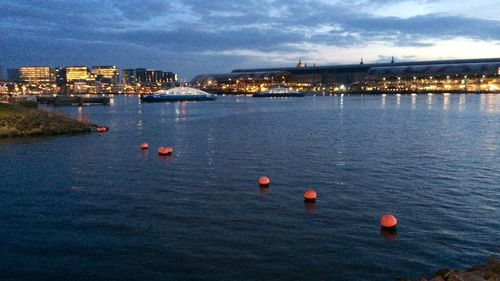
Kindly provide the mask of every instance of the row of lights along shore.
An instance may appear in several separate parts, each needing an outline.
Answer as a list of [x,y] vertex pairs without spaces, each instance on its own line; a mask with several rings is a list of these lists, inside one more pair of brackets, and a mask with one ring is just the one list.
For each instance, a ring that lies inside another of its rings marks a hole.
[[[392,238],[396,235],[396,227],[398,223],[397,219],[393,214],[387,213],[381,217],[380,222],[381,231],[383,235],[387,237]],[[316,192],[313,188],[309,188],[304,191],[304,202],[309,203],[315,203],[318,197]],[[158,150],[158,156],[167,156],[172,155],[173,151],[173,147],[159,147]],[[261,176],[258,181],[261,188],[269,188],[270,184],[270,179],[266,176]],[[143,143],[139,146],[141,150],[145,150],[149,149],[149,145],[147,143]],[[99,132],[106,132],[108,128],[102,127],[98,128],[105,128],[105,130],[96,130]]]

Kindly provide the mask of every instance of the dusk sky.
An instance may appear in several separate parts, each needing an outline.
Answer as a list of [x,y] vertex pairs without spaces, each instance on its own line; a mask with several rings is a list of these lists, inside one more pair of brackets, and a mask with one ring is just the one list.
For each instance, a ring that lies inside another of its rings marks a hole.
[[311,65],[358,63],[362,56],[365,62],[387,62],[392,55],[399,61],[434,59],[500,57],[500,5],[497,0],[472,1],[468,0],[408,1],[380,0],[376,1],[302,0],[253,0],[245,1],[223,0],[166,0],[91,0],[69,1],[43,0],[0,0],[0,63],[4,68],[31,65],[63,66],[68,65],[116,65],[122,68],[146,67],[176,72],[185,80],[201,73],[224,73],[236,68],[294,66],[299,58]]

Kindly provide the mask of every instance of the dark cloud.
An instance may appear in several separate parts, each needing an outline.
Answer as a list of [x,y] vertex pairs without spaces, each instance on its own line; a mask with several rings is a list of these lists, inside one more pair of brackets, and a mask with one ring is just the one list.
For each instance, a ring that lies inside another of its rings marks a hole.
[[12,1],[0,0],[0,21],[2,64],[6,66],[33,64],[63,65],[74,64],[115,64],[128,67],[136,66],[155,67],[179,72],[188,78],[200,72],[228,71],[234,68],[270,64],[265,55],[260,61],[256,55],[250,56],[237,50],[248,50],[264,53],[282,54],[284,61],[295,61],[296,57],[286,58],[291,52],[307,54],[304,44],[355,48],[368,45],[372,42],[386,42],[395,46],[430,47],[433,41],[458,37],[482,40],[500,41],[500,21],[466,17],[456,15],[434,14],[405,18],[376,16],[368,13],[363,7],[397,3],[393,0],[338,2],[302,0],[291,1],[279,0],[262,0],[244,1],[222,0],[213,1],[197,0],[123,0],[119,1],[105,0],[62,1],[56,0],[22,0]]

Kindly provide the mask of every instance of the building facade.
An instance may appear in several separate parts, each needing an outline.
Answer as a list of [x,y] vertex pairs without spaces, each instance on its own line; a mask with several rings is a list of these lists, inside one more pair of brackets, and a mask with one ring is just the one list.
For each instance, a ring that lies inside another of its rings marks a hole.
[[134,69],[124,69],[122,72],[122,79],[123,83],[127,85],[128,91],[143,92],[153,92],[174,84],[177,80],[177,75],[172,72],[166,72],[159,70],[150,69],[142,68],[136,68]]
[[69,84],[75,80],[86,80],[89,78],[89,74],[88,67],[86,66],[67,66],[69,67],[65,67],[65,78],[66,84]]
[[50,67],[46,66],[40,66],[32,67],[34,66],[30,66],[28,67],[20,67],[19,70],[19,77],[20,81],[27,83],[41,85],[49,85],[51,82],[51,74]]
[[[298,91],[328,93],[355,91],[360,92],[393,91],[394,85],[383,85],[393,80],[400,81],[399,89],[406,91],[422,91],[454,89],[458,91],[475,91],[480,92],[497,91],[500,71],[496,64],[500,63],[500,58],[487,58],[483,59],[472,59],[428,61],[396,62],[392,59],[390,63],[364,63],[344,65],[316,66],[308,66],[301,61],[294,67],[263,68],[253,69],[235,69],[230,73],[235,75],[252,76],[262,73],[286,73],[291,78],[285,83],[275,83],[274,85],[291,87]],[[227,84],[222,75],[205,74],[196,76],[191,82],[195,86],[210,89],[214,92],[224,92]],[[256,90],[256,87],[250,87],[249,93]],[[487,74],[480,69],[487,67]],[[426,87],[426,82],[433,85]],[[412,83],[420,80],[420,84]],[[217,79],[210,79],[206,77],[214,77]],[[461,75],[463,79],[457,79]],[[452,76],[456,79],[452,81]],[[378,75],[382,73],[387,75]],[[407,82],[403,85],[403,81]]]
[[119,71],[117,67],[115,66],[93,66],[91,69],[91,74],[95,80],[104,83],[111,84],[115,84],[119,82]]

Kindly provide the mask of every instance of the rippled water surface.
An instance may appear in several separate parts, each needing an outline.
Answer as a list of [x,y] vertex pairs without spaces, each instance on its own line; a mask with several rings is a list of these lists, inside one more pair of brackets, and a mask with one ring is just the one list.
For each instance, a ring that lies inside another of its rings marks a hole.
[[[389,280],[401,276],[413,278],[427,275],[442,267],[465,268],[500,252],[500,95],[409,95],[405,96],[349,96],[261,99],[246,97],[220,97],[216,102],[140,104],[137,97],[115,97],[111,106],[50,108],[56,111],[109,126],[109,133],[0,141],[0,276],[2,280]],[[397,235],[380,233],[378,219],[386,212],[393,212],[399,219]],[[319,197],[316,204],[305,205],[302,195],[307,187],[315,188]],[[155,152],[158,146],[173,146],[174,156],[160,158]],[[271,177],[270,189],[260,189],[256,181],[263,175]],[[152,148],[144,153],[138,147],[144,141]]]

